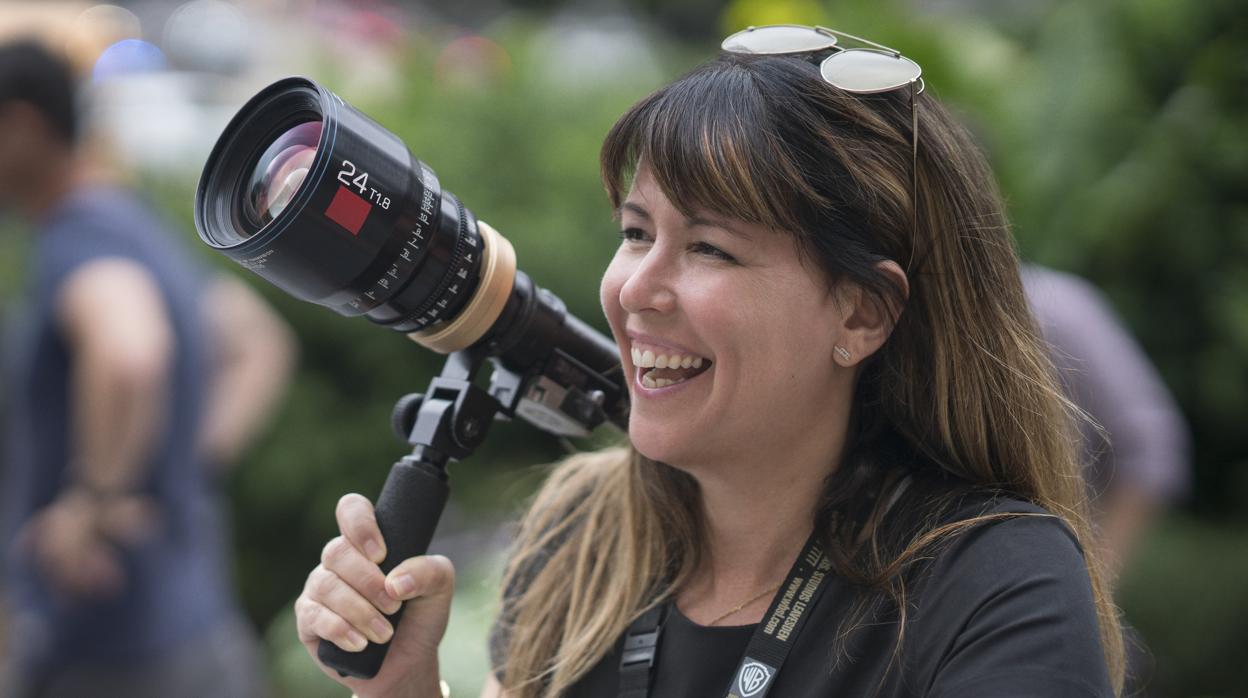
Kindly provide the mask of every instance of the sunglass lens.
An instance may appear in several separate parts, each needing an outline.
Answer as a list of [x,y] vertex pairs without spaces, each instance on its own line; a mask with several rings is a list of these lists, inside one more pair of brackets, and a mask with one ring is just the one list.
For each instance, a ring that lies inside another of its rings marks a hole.
[[907,85],[919,79],[921,72],[920,66],[910,59],[871,49],[848,49],[830,56],[821,63],[821,73],[825,80],[834,86],[851,92],[862,93],[886,92]]
[[727,37],[720,46],[725,51],[737,53],[776,54],[809,52],[830,48],[837,43],[834,36],[817,31],[813,28],[795,25],[770,25],[743,30]]

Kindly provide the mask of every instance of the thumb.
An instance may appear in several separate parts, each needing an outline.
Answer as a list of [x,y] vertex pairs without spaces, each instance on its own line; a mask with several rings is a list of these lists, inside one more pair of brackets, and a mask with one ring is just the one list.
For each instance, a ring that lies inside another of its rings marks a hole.
[[450,559],[440,555],[410,557],[398,565],[386,576],[385,585],[387,593],[396,600],[405,601],[423,597],[452,596],[455,580],[455,571]]

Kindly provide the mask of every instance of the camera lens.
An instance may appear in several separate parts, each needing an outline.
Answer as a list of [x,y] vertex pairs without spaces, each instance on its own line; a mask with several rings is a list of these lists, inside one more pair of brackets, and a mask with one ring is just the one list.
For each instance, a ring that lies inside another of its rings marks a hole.
[[261,156],[254,169],[248,187],[245,214],[249,223],[258,230],[282,212],[291,201],[306,178],[315,157],[322,128],[322,121],[316,120],[294,126],[277,138]]
[[[451,192],[443,191],[433,170],[412,156],[401,140],[315,82],[293,77],[270,85],[250,100],[227,126],[208,160],[197,191],[196,224],[204,241],[296,297],[323,305],[347,316],[363,315],[380,324],[408,333],[438,333],[469,307],[496,317],[514,276],[514,256],[504,238],[482,226]],[[501,296],[469,305],[479,287]],[[508,280],[482,284],[483,275],[498,269]],[[510,264],[498,265],[498,254],[510,255]],[[489,325],[477,317],[471,326]]]
[[306,78],[287,78],[269,85],[248,101],[227,125],[208,158],[196,191],[195,220],[202,241],[295,297],[330,308],[343,316],[360,316],[405,334],[435,352],[450,353],[476,346],[515,375],[542,381],[529,387],[504,381],[497,386],[499,399],[516,406],[516,414],[559,434],[578,434],[602,412],[618,424],[627,424],[627,392],[615,343],[568,312],[562,301],[517,269],[514,250],[502,235],[477,219],[397,137],[323,87]]

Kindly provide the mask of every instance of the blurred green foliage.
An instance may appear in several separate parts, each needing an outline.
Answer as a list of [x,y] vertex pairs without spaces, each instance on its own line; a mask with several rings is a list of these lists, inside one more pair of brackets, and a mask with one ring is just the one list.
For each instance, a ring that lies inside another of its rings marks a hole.
[[1019,66],[1033,89],[1010,90],[992,124],[1000,124],[991,141],[1023,248],[1036,259],[1084,274],[1102,287],[1152,356],[1183,407],[1194,435],[1197,487],[1194,506],[1203,512],[1243,516],[1248,437],[1242,426],[1248,411],[1248,191],[1248,105],[1242,85],[1248,84],[1248,13],[1241,2],[1177,4],[1137,0],[1117,4],[1063,3],[1037,28],[1028,66]]
[[1131,567],[1123,578],[1117,598],[1130,625],[1141,635],[1151,655],[1152,696],[1248,696],[1248,687],[1243,678],[1243,649],[1248,638],[1248,564],[1248,525],[1219,526],[1178,514],[1169,518],[1143,541]]
[[[1186,518],[1169,519],[1128,576],[1122,602],[1158,655],[1157,695],[1245,695],[1234,682],[1248,635],[1248,602],[1242,581],[1248,568],[1244,502],[1248,491],[1248,201],[1248,8],[1236,0],[1080,2],[1073,0],[1033,3],[1025,15],[987,14],[988,4],[962,14],[926,12],[891,0],[836,2],[742,0],[727,4],[717,25],[726,33],[753,22],[820,22],[899,46],[924,66],[928,90],[960,111],[982,141],[1000,177],[1025,257],[1082,274],[1104,288],[1174,390],[1194,430],[1197,485]],[[323,80],[403,139],[471,209],[514,241],[523,270],[564,298],[573,312],[605,330],[597,300],[597,280],[614,247],[614,227],[598,179],[596,153],[603,134],[628,105],[658,84],[640,84],[623,68],[610,79],[571,88],[546,77],[536,25],[512,22],[492,35],[512,56],[508,69],[460,87],[433,80],[434,47],[415,40],[404,62],[402,89],[386,95],[353,95],[349,76],[326,69]],[[289,606],[334,530],[333,504],[344,491],[376,492],[401,448],[387,428],[390,405],[402,393],[422,389],[441,360],[400,337],[258,286],[296,328],[303,345],[302,367],[289,399],[269,433],[231,480],[241,588],[253,619],[274,624],[275,672],[289,695],[316,695],[290,627]],[[557,444],[523,425],[499,424],[478,456],[451,468],[455,502],[466,524],[492,525],[510,514],[540,476],[531,466],[559,456]],[[475,620],[455,630],[442,656],[476,657],[454,671],[480,680],[488,589],[498,570],[465,576]],[[190,226],[190,182],[158,181],[150,191]],[[714,53],[716,43],[703,38],[699,45],[673,47],[663,60],[672,76]]]

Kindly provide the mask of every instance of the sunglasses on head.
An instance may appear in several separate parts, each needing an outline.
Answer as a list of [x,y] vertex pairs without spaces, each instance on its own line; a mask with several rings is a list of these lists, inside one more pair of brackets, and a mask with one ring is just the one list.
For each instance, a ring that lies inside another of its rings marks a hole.
[[[721,50],[737,54],[782,55],[810,54],[809,58],[817,61],[823,80],[834,87],[855,94],[878,94],[904,88],[909,88],[910,98],[912,148],[912,221],[917,237],[917,150],[918,144],[917,97],[924,89],[921,67],[914,61],[903,56],[896,50],[860,37],[824,27],[785,24],[753,27],[735,33],[722,41]],[[844,48],[840,45],[840,39],[849,39],[868,46]]]
[[[819,26],[787,25],[771,25],[759,27],[751,27],[731,35],[722,42],[721,49],[734,53],[761,54],[773,55],[832,52],[819,62],[821,74],[826,82],[840,89],[859,94],[882,93],[909,86],[918,94],[924,90],[920,66],[894,49],[850,34]],[[854,40],[870,47],[843,48],[839,45],[840,38]]]

